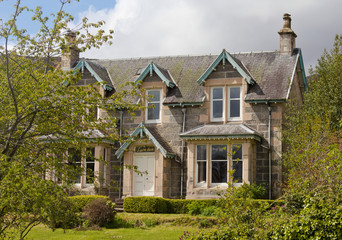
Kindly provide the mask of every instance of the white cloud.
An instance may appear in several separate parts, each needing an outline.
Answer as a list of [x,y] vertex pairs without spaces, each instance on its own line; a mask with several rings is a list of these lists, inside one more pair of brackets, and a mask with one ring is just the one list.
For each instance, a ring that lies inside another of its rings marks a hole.
[[321,54],[324,48],[331,48],[334,34],[340,31],[338,24],[342,19],[340,12],[342,8],[342,0],[329,0],[325,1],[317,0],[257,0],[161,0],[118,0],[113,9],[96,10],[92,7],[80,15],[88,17],[90,21],[106,20],[105,29],[114,29],[114,44],[86,52],[83,56],[93,58],[122,58],[166,55],[209,54],[217,54],[224,48],[231,52],[244,51],[274,50],[279,48],[279,37],[277,33],[282,27],[282,14],[286,12],[292,14],[292,28],[298,35],[297,46],[302,48],[307,65],[313,64]]

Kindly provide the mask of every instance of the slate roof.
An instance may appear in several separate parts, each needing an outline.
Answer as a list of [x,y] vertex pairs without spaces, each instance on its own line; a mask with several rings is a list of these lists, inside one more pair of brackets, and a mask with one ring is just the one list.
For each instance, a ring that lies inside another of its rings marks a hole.
[[106,84],[112,87],[114,87],[113,83],[108,73],[106,68],[100,65],[95,62],[89,61],[88,63],[91,67],[98,75]]
[[256,140],[261,141],[261,137],[257,132],[243,124],[226,124],[222,125],[204,125],[193,129],[179,135],[181,138],[188,139],[227,139],[234,138],[238,139],[245,138],[251,138]]
[[137,128],[129,135],[131,136],[130,140],[123,144],[115,153],[118,158],[120,158],[124,152],[134,140],[134,138],[139,136],[142,133],[146,135],[152,142],[163,155],[164,157],[168,157],[173,158],[176,156],[172,149],[165,139],[160,135],[160,133],[156,127],[151,126],[147,126],[145,125],[141,122]]
[[[150,58],[139,58],[111,60],[88,60],[86,61],[95,65],[94,70],[99,71],[99,75],[102,73],[105,79],[112,79],[114,87],[118,90],[128,81],[133,81],[138,78],[137,72],[152,62],[158,65],[169,79],[172,76],[176,86],[169,89],[163,104],[190,103],[199,103],[203,101],[205,87],[198,85],[197,81],[201,76],[216,59],[219,55],[204,55],[202,56],[174,56]],[[256,83],[249,87],[245,100],[250,101],[271,100],[286,99],[289,86],[298,61],[299,50],[295,49],[292,55],[281,55],[279,51],[267,52],[255,52],[230,54],[234,59],[238,65],[250,75]],[[110,77],[106,75],[104,67],[108,70]]]
[[166,150],[167,154],[172,155],[176,155],[169,144],[166,140],[167,139],[163,138],[157,127],[153,126],[149,126],[147,125],[145,126],[148,130],[158,142],[162,147]]

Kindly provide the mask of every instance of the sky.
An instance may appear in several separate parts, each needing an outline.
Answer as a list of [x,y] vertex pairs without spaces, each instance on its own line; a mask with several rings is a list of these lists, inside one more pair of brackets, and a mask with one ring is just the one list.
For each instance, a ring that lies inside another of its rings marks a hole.
[[[73,1],[65,9],[76,18],[69,28],[76,28],[81,18],[86,17],[91,21],[106,20],[105,30],[114,29],[113,45],[91,50],[81,54],[81,57],[112,59],[162,56],[218,54],[225,48],[229,53],[259,51],[271,51],[279,49],[279,37],[278,32],[283,26],[283,13],[291,13],[292,21],[292,28],[297,35],[296,46],[302,49],[303,56],[306,69],[315,65],[324,50],[332,48],[335,35],[342,34],[342,0],[215,0],[91,0],[79,0],[79,2]],[[58,10],[59,0],[22,0],[24,5],[41,6],[45,12],[50,13]],[[14,0],[4,0],[0,5],[0,19],[6,19],[13,10]],[[34,33],[38,29],[34,29],[29,16],[24,15],[21,21],[23,27]]]

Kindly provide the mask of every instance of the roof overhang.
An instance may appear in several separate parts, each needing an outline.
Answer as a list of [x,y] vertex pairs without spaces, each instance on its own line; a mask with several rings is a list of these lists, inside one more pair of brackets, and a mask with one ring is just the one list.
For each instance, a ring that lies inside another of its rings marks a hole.
[[258,133],[243,124],[227,124],[223,125],[207,125],[201,126],[183,133],[179,134],[180,138],[187,140],[217,140],[240,139],[252,139],[261,142],[262,138]]
[[73,74],[76,75],[80,70],[83,74],[85,67],[97,81],[103,88],[104,90],[108,91],[112,91],[113,89],[113,87],[112,87],[105,83],[105,82],[96,72],[85,59],[81,59],[83,60],[80,60],[73,70]]
[[149,139],[156,147],[162,154],[165,158],[175,158],[175,155],[171,153],[169,153],[155,137],[146,127],[142,122],[141,122],[138,127],[134,130],[130,137],[130,139],[126,142],[117,150],[115,154],[116,154],[117,158],[121,158],[125,150],[133,143],[136,138],[140,136],[141,137],[142,137],[144,133]]
[[152,76],[154,71],[157,75],[167,86],[168,87],[172,88],[176,86],[169,71],[167,71],[171,79],[171,81],[164,75],[158,67],[157,65],[152,62],[143,70],[143,71],[139,77],[135,80],[135,84],[138,84],[145,79],[148,75]]
[[222,62],[224,66],[227,60],[238,72],[246,81],[248,84],[252,84],[252,86],[255,82],[252,78],[246,67],[243,67],[246,69],[241,68],[240,66],[228,52],[224,49],[222,52],[207,69],[196,82],[200,85],[204,84],[204,83],[210,74],[211,74],[221,61],[223,61]]

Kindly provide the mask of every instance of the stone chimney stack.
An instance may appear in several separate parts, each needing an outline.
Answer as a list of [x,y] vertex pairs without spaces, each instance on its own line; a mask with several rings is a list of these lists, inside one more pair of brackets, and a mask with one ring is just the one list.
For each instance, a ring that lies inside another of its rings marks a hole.
[[79,54],[80,52],[75,42],[76,40],[76,33],[70,30],[68,30],[65,36],[66,38],[67,43],[66,43],[69,48],[69,50],[63,53],[62,52],[61,61],[61,66],[62,70],[66,71],[70,70],[74,67],[75,63],[79,61]]
[[291,28],[291,15],[287,13],[285,13],[283,17],[284,23],[284,25],[282,29],[278,32],[280,36],[280,53],[285,55],[287,54],[291,54],[293,49],[295,48],[295,39],[297,36]]

